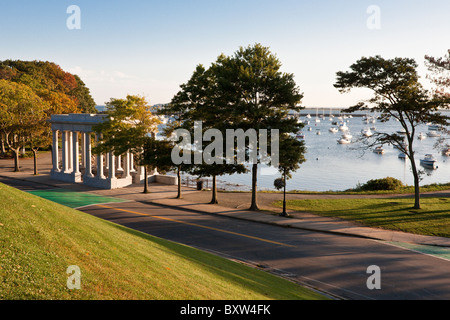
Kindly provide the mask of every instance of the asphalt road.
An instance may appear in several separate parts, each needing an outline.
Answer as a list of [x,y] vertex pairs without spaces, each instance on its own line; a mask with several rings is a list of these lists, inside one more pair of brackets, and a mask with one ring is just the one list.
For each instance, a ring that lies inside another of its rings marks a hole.
[[[450,261],[398,247],[378,241],[286,228],[214,215],[210,215],[138,202],[125,202],[123,203],[101,204],[84,207],[79,210],[106,220],[162,238],[212,252],[219,255],[261,266],[270,271],[346,299],[367,300],[435,300],[450,299]],[[370,266],[378,266],[381,271],[379,281],[381,288],[370,290],[367,286],[367,280],[373,275],[367,271]],[[43,186],[36,186],[29,182],[18,182],[3,180],[3,182],[23,190],[30,191],[36,188],[47,188]]]
[[[414,299],[450,299],[450,261],[422,254],[377,241],[286,228],[230,218],[203,214],[136,202],[127,202],[118,204],[84,207],[83,211],[106,220],[156,236],[219,254],[231,258],[263,266],[268,270],[344,298],[361,300],[372,299],[390,300],[395,299],[407,300]],[[367,286],[367,280],[372,274],[367,272],[368,268],[373,265],[378,266],[381,272],[380,283],[382,288],[370,290]]]

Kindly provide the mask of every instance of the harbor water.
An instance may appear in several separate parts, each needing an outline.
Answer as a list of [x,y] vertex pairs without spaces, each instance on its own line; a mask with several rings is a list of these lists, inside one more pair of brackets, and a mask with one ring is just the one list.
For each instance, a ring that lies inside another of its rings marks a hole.
[[[295,172],[287,183],[287,190],[318,191],[341,191],[353,188],[370,180],[388,177],[393,177],[400,180],[406,185],[414,185],[409,159],[399,159],[400,151],[390,145],[383,146],[384,154],[376,153],[371,149],[363,148],[362,144],[355,142],[361,135],[362,130],[369,128],[374,132],[397,132],[401,130],[401,125],[396,121],[381,122],[376,120],[365,121],[361,116],[342,119],[353,137],[351,144],[339,144],[338,141],[344,132],[339,130],[335,133],[329,131],[330,128],[339,126],[332,124],[338,117],[318,116],[320,122],[316,122],[316,114],[309,119],[304,116],[299,117],[304,122],[309,121],[302,131],[307,149],[306,162],[302,164],[299,170]],[[417,128],[414,146],[416,151],[415,158],[419,169],[423,172],[421,176],[421,185],[450,182],[450,157],[442,153],[443,144],[436,147],[437,137],[427,137],[421,141],[418,136],[421,132],[425,135],[429,133],[429,126],[422,125]],[[219,177],[221,188],[229,190],[250,190],[251,182],[251,172],[244,174],[227,175]],[[258,175],[258,190],[274,190],[273,181],[282,175],[275,169],[261,166]],[[433,154],[437,161],[436,168],[421,165],[420,160],[424,158],[426,154]],[[440,138],[446,138],[443,132]]]

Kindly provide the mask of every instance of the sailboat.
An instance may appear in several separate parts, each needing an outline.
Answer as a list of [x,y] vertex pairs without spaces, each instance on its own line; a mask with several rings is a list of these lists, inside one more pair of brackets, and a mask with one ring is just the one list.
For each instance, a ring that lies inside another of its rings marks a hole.
[[316,123],[320,123],[320,120],[318,116],[318,107],[316,110],[316,117],[315,121]]

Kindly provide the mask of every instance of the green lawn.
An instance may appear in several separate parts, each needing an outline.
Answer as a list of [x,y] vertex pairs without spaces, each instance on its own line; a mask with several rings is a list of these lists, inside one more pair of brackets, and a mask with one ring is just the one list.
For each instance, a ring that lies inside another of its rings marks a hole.
[[[4,185],[0,183],[0,196],[2,203],[0,210],[0,299],[47,299],[64,300],[68,299],[125,300],[153,299],[158,300],[218,300],[275,299],[280,300],[309,299],[323,299],[323,296],[268,273],[197,250],[147,235],[106,221]],[[73,264],[81,269],[81,290],[71,290],[67,288],[67,268]]]
[[[413,233],[417,234],[450,237],[450,198],[421,198],[422,209],[418,210],[413,209],[414,199],[406,198],[374,199],[362,198],[360,199],[330,199],[308,200],[289,200],[286,207],[290,210],[308,212],[319,215],[333,217],[355,221],[367,226],[400,231]],[[282,202],[280,201],[275,204],[282,208]]]

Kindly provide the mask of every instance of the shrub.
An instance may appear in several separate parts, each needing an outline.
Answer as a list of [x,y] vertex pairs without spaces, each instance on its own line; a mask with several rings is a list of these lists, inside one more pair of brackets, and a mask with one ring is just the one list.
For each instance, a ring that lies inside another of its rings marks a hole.
[[362,191],[368,191],[389,190],[396,190],[404,186],[402,182],[400,180],[390,177],[385,177],[387,178],[379,179],[375,179],[371,180],[364,184],[358,188]]

